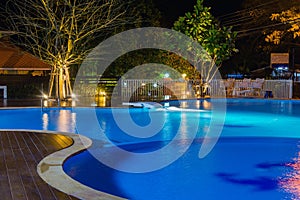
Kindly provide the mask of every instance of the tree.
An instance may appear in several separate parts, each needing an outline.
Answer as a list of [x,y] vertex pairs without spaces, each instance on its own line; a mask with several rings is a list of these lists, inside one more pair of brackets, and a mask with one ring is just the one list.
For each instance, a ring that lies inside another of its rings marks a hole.
[[288,51],[289,43],[292,42],[291,38],[284,38],[284,42],[279,45],[275,45],[272,43],[265,42],[266,33],[270,33],[270,30],[275,30],[284,24],[269,20],[272,13],[280,12],[288,9],[297,4],[295,0],[268,0],[264,1],[258,0],[243,0],[242,9],[226,15],[220,16],[219,21],[220,19],[222,25],[227,26],[232,26],[234,31],[238,33],[236,41],[236,45],[239,50],[239,53],[232,56],[232,58],[224,63],[225,66],[235,66],[235,71],[243,74],[247,74],[252,70],[264,67],[269,66],[270,62],[270,52],[284,52]]
[[[123,76],[126,72],[136,66],[144,64],[153,62],[158,63],[161,61],[160,54],[158,50],[141,49],[139,50],[127,53],[121,56],[112,63],[105,72],[102,76],[110,76],[119,77]],[[119,32],[134,28],[145,27],[160,27],[160,23],[161,17],[160,11],[156,8],[152,0],[133,0],[129,5],[131,12],[125,14],[129,17],[133,15],[136,16],[134,22],[130,24],[125,24],[115,32]]]
[[59,99],[64,99],[72,94],[72,90],[69,72],[70,67],[81,63],[82,61],[94,46],[93,43],[97,44],[99,39],[103,39],[108,36],[119,27],[134,20],[129,15],[125,15],[128,2],[116,0],[24,0],[8,0],[3,14],[7,17],[7,29],[16,33],[16,37],[12,38],[13,42],[30,52],[52,66],[50,78],[48,96],[53,96],[55,86],[55,92],[54,96]]
[[273,31],[269,34],[266,36],[265,41],[274,43],[275,44],[279,44],[283,37],[290,37],[294,39],[295,39],[300,37],[300,13],[299,6],[297,7],[293,7],[280,13],[273,13],[269,18],[273,21],[278,21],[283,24],[282,25],[279,29]]
[[[200,72],[202,84],[206,84],[210,82],[216,73],[218,69],[222,66],[222,62],[227,59],[229,59],[232,54],[238,50],[235,47],[235,43],[236,33],[232,32],[231,28],[223,27],[219,24],[215,18],[211,15],[209,7],[203,7],[203,0],[197,0],[197,2],[192,13],[188,11],[184,16],[180,17],[174,24],[173,29],[183,33],[199,43],[208,54],[212,60],[207,68],[202,67]],[[201,58],[201,60],[205,62],[208,60]],[[217,66],[214,70],[214,63]],[[201,56],[199,53],[195,57]]]

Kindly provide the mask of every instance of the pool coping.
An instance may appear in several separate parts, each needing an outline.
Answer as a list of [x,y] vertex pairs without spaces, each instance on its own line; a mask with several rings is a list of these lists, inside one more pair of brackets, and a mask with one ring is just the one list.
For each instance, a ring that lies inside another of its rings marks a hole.
[[[72,138],[74,143],[70,146],[66,148],[59,151],[53,153],[49,155],[42,160],[40,162],[37,167],[37,171],[40,177],[46,182],[53,187],[69,195],[76,197],[80,199],[111,200],[124,200],[124,198],[119,197],[103,192],[96,190],[85,185],[73,179],[64,172],[63,168],[63,164],[67,158],[82,151],[86,149],[92,145],[92,140],[86,137],[79,134],[68,133],[54,132],[50,132],[52,133],[64,135]],[[48,131],[45,132],[49,133]]]
[[123,198],[99,191],[89,187],[73,179],[64,172],[63,168],[63,164],[67,158],[89,148],[92,144],[92,140],[82,135],[78,134],[64,132],[48,131],[37,130],[19,129],[1,129],[1,131],[29,131],[35,133],[41,133],[56,134],[63,135],[69,137],[73,140],[73,144],[61,150],[55,152],[47,156],[40,161],[36,168],[39,175],[45,182],[54,188],[69,195],[80,199],[95,200],[126,200]]

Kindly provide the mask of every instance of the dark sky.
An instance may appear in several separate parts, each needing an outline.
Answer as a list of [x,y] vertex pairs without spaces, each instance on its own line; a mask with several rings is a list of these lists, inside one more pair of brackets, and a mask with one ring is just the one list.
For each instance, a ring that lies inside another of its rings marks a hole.
[[[154,2],[157,7],[161,12],[163,17],[163,23],[167,25],[169,27],[173,25],[174,21],[176,21],[177,20],[179,16],[183,16],[186,12],[191,11],[193,11],[193,6],[196,4],[197,0],[154,0]],[[220,16],[225,14],[234,12],[240,9],[242,0],[204,0],[204,5],[208,7],[211,7],[211,13],[216,17]]]
[[[174,22],[178,19],[179,16],[183,16],[186,12],[191,11],[193,11],[193,6],[196,4],[197,0],[153,0],[155,4],[156,7],[161,11],[163,24],[161,25],[170,28],[172,27]],[[210,7],[211,7],[211,13],[216,17],[239,10],[240,8],[241,2],[244,0],[204,0],[204,5]],[[4,3],[8,0],[0,0],[0,6],[2,7],[6,4]]]

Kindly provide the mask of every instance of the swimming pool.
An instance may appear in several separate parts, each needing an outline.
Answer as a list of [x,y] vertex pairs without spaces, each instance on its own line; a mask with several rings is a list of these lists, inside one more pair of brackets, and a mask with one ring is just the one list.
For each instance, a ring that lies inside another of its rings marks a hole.
[[[212,151],[203,159],[198,158],[199,149],[202,144],[202,137],[210,122],[209,112],[211,108],[209,100],[205,101],[192,101],[184,103],[184,108],[194,108],[203,110],[208,112],[165,112],[166,121],[164,130],[149,140],[143,139],[138,140],[124,134],[115,134],[119,131],[111,119],[111,109],[97,109],[99,123],[107,132],[108,137],[125,150],[141,153],[154,151],[167,145],[174,137],[177,127],[182,132],[181,137],[174,144],[178,146],[184,145],[189,139],[189,131],[193,126],[193,120],[198,117],[201,121],[197,135],[187,152],[172,164],[159,170],[147,173],[128,173],[114,170],[98,161],[92,155],[98,153],[109,156],[114,150],[109,146],[102,148],[92,148],[68,159],[64,165],[64,170],[73,178],[93,188],[130,199],[255,199],[298,199],[300,193],[298,188],[299,174],[299,130],[300,102],[294,101],[243,99],[228,99],[226,117],[221,136]],[[28,129],[76,132],[76,121],[78,116],[70,109],[55,110],[50,109],[43,112],[39,109],[15,109],[11,110],[0,110],[0,129]],[[142,125],[149,123],[148,110],[132,109],[131,113],[136,122]],[[125,157],[117,163],[123,166],[127,162]],[[178,126],[178,120],[185,120],[185,126]],[[28,123],[35,120],[34,124]],[[182,107],[182,103],[177,105]]]

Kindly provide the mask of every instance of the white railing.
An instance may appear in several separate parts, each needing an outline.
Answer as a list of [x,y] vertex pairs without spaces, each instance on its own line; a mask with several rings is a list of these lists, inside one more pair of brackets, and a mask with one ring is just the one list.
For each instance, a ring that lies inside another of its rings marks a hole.
[[[195,97],[195,92],[192,88],[191,84],[187,81],[160,81],[147,79],[143,80],[135,80],[132,79],[128,80],[121,80],[121,91],[122,99],[127,99],[129,98],[134,101],[137,100],[161,100],[167,97],[181,99],[191,98]],[[293,85],[292,80],[265,80],[259,94],[255,93],[255,98],[256,97],[264,97],[267,91],[272,93],[273,97],[272,98],[288,99],[292,99],[293,89]],[[219,80],[212,80],[209,86],[208,93],[209,97],[225,97],[226,89],[223,80],[217,79]],[[235,93],[234,97],[247,96],[254,95],[253,93],[249,92],[248,94],[242,93],[242,95],[236,95],[239,93]],[[243,80],[235,80],[235,89],[237,89]],[[254,82],[254,80],[251,81]]]
[[194,96],[192,87],[188,81],[172,80],[163,80],[141,79],[122,79],[120,82],[122,100],[131,101],[148,101],[146,100],[153,101],[157,100],[176,99],[186,99]]
[[226,93],[224,84],[222,79],[213,79],[210,83],[210,94],[208,94],[212,97],[225,97]]
[[[180,80],[163,80],[141,79],[120,79],[116,87],[118,87],[118,96],[122,102],[125,101],[157,101],[171,99],[186,99],[190,98],[201,97],[196,95],[200,89],[200,87],[194,86],[188,81]],[[293,89],[293,84],[292,80],[265,80],[261,89],[258,93],[251,93],[251,87],[248,93],[242,93],[240,89],[242,80],[234,80],[234,88],[235,92],[232,92],[231,97],[238,97],[251,96],[263,98],[267,91],[272,92],[273,98],[288,99],[292,99]],[[226,96],[226,90],[224,82],[225,80],[218,79],[210,81],[209,87],[206,94],[201,94],[210,96],[212,98],[222,98]],[[97,88],[91,87],[87,84],[84,84],[84,88],[82,90],[86,96],[92,97],[97,96]],[[255,81],[251,80],[253,82]]]
[[266,80],[264,83],[263,90],[266,91],[272,91],[274,98],[282,98],[291,99],[293,94],[293,84],[292,80]]
[[[264,97],[266,93],[266,91],[271,92],[272,92],[273,98],[287,99],[291,99],[293,94],[293,84],[292,80],[265,80],[261,89],[260,95],[259,95],[255,97]],[[212,93],[213,92],[212,96],[221,96],[224,94],[222,93],[225,89],[225,88],[224,84],[221,84],[221,80],[215,80],[211,82]],[[233,97],[246,96],[251,96],[251,83],[249,88],[249,93],[238,93],[242,80],[235,80],[234,83],[234,88],[236,91],[236,93],[232,95]],[[255,80],[251,80],[252,84]]]

